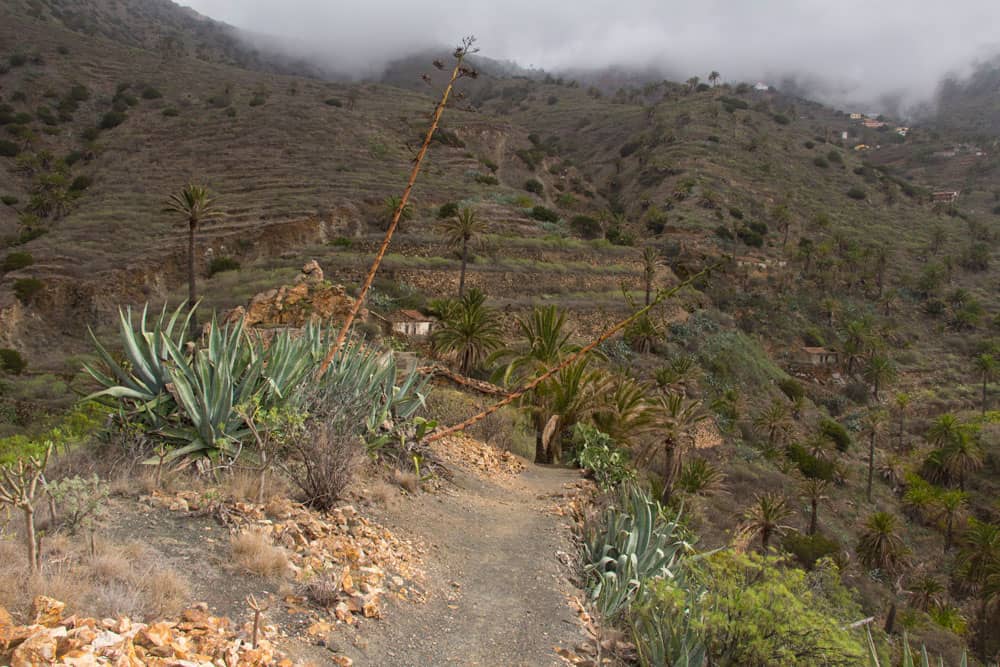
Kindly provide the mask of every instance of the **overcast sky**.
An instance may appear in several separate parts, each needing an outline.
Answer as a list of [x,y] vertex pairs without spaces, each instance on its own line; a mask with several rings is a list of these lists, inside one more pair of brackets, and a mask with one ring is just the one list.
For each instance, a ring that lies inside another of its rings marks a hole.
[[899,95],[911,103],[929,98],[943,75],[966,72],[972,62],[1000,54],[1000,0],[881,0],[460,0],[180,0],[206,15],[246,29],[283,38],[293,50],[320,55],[340,68],[354,70],[367,65],[379,68],[384,62],[421,47],[457,43],[462,35],[475,34],[484,55],[549,69],[619,65],[657,66],[681,78],[720,70],[724,80],[772,79],[791,73],[827,87],[828,99],[875,101],[883,95]]

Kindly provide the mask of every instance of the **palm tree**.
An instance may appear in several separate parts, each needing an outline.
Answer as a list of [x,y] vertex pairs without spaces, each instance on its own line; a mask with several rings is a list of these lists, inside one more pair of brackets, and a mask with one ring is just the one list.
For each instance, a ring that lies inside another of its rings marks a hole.
[[683,464],[683,456],[687,448],[694,443],[693,430],[696,425],[709,417],[699,401],[688,400],[680,393],[660,394],[653,402],[652,426],[657,437],[642,450],[636,460],[641,465],[649,464],[661,449],[664,457],[662,503],[669,503],[674,483]]
[[781,535],[795,529],[784,523],[793,513],[785,497],[779,494],[769,493],[755,495],[753,504],[743,513],[743,530],[750,540],[760,534],[762,551],[766,552],[772,537]]
[[791,213],[786,203],[781,203],[774,207],[771,213],[771,217],[777,228],[783,232],[782,248],[787,245],[788,237],[791,225],[792,219]]
[[876,512],[870,516],[866,522],[864,531],[860,537],[857,550],[861,562],[870,569],[880,569],[891,577],[899,573],[905,565],[908,551],[902,539],[897,533],[898,522],[895,516],[886,512]]
[[828,296],[821,301],[821,307],[824,314],[826,314],[828,326],[832,328],[834,325],[834,320],[835,316],[840,310],[840,304],[838,300]]
[[863,427],[863,431],[869,435],[869,445],[868,470],[866,492],[866,498],[868,502],[872,502],[872,492],[874,472],[874,462],[876,447],[876,441],[881,432],[885,414],[880,410],[871,410],[864,416]]
[[831,483],[825,480],[816,478],[808,478],[801,484],[801,494],[810,504],[810,518],[808,530],[808,535],[813,535],[817,532],[818,522],[818,509],[820,502],[828,499],[827,492]]
[[967,429],[963,429],[957,439],[950,442],[943,447],[940,460],[942,468],[951,479],[958,478],[960,491],[965,491],[965,483],[967,475],[981,468],[984,462],[984,454],[978,441],[969,433]]
[[911,603],[914,608],[927,612],[932,609],[939,607],[944,603],[945,587],[938,578],[932,575],[924,575],[911,582],[908,587],[911,597]]
[[942,449],[949,444],[959,440],[963,435],[965,429],[963,425],[955,415],[946,413],[939,416],[933,423],[928,431],[926,438],[930,444],[938,448]]
[[873,354],[868,359],[863,372],[863,377],[872,387],[873,396],[876,403],[880,401],[880,389],[895,381],[898,375],[897,367],[891,358],[883,354]]
[[766,434],[769,446],[773,448],[783,440],[791,426],[791,421],[789,417],[789,406],[781,401],[772,401],[771,405],[755,417],[753,424],[754,428]]
[[652,287],[657,269],[661,262],[661,255],[655,248],[648,246],[644,248],[642,257],[643,263],[643,271],[645,291],[645,305],[648,306],[651,301]]
[[188,225],[188,281],[189,285],[188,306],[191,310],[190,323],[191,336],[196,336],[198,330],[197,315],[195,311],[197,300],[197,294],[195,264],[195,253],[196,235],[201,225],[219,218],[224,215],[216,206],[216,201],[205,187],[189,183],[178,192],[170,195],[165,212],[176,213],[184,217]]
[[454,309],[453,307],[432,336],[433,345],[437,351],[456,355],[459,361],[460,372],[467,375],[481,364],[494,351],[502,346],[502,331],[495,311],[485,305],[485,296],[478,289],[471,289]]
[[878,290],[878,297],[882,298],[884,287],[885,274],[892,256],[892,251],[888,246],[881,244],[875,247],[872,251],[873,268],[875,275],[875,279]]
[[464,294],[465,280],[468,257],[469,244],[485,231],[485,224],[481,222],[471,208],[466,207],[461,210],[458,215],[441,221],[438,225],[439,230],[445,234],[447,248],[452,249],[459,249],[461,254],[461,265],[458,292],[460,300]]
[[689,92],[693,92],[699,84],[700,80],[699,76],[691,76],[686,82],[689,88]]
[[903,440],[905,432],[905,422],[908,410],[912,400],[912,396],[904,392],[900,392],[895,395],[895,407],[897,416],[898,432],[898,448],[903,449]]
[[1000,369],[1000,365],[994,357],[988,353],[983,353],[976,357],[974,361],[975,367],[981,378],[982,384],[982,395],[981,412],[985,415],[987,404],[987,390],[989,381],[995,378]]
[[597,408],[600,398],[608,389],[608,382],[600,371],[590,368],[590,356],[584,356],[560,371],[555,376],[545,383],[542,391],[548,411],[558,419],[552,431],[553,435],[546,447],[552,454],[553,460],[558,461],[561,453],[562,435]]
[[[491,360],[506,360],[505,366],[498,372],[498,378],[508,385],[514,382],[521,384],[539,376],[548,371],[567,355],[577,351],[579,347],[569,342],[570,334],[565,330],[566,314],[553,306],[536,307],[528,318],[518,318],[517,325],[521,338],[517,345],[500,350],[491,356]],[[544,434],[550,415],[546,405],[544,385],[523,396],[522,406],[527,408],[531,415],[536,434],[536,463],[550,463],[549,451],[544,442]]]
[[1000,526],[970,518],[967,529],[962,537],[960,548],[956,560],[956,572],[966,586],[977,593],[980,601],[979,617],[984,625],[987,620],[987,611],[1000,601]]
[[[382,201],[382,211],[385,229],[388,229],[391,224],[396,212],[400,207],[402,200],[400,196],[391,196]],[[412,204],[408,203],[401,210],[399,219],[400,223],[411,220],[413,216],[413,209]]]
[[718,71],[713,70],[708,77],[709,81],[712,83],[713,87],[718,85],[718,81],[720,80],[721,76]]
[[939,493],[936,500],[936,504],[945,522],[946,528],[945,552],[950,551],[953,545],[954,529],[955,520],[960,516],[966,505],[967,501],[967,496],[963,491],[950,490]]
[[653,407],[645,398],[650,392],[649,387],[630,378],[622,377],[615,383],[613,389],[609,387],[593,415],[594,424],[598,429],[607,434],[618,444],[625,447],[631,447],[635,445],[638,438],[649,429],[655,415]]
[[843,346],[848,365],[846,370],[849,375],[853,375],[854,364],[868,350],[871,332],[870,329],[870,322],[865,319],[860,320],[854,320],[848,323],[843,332],[844,338],[844,342]]

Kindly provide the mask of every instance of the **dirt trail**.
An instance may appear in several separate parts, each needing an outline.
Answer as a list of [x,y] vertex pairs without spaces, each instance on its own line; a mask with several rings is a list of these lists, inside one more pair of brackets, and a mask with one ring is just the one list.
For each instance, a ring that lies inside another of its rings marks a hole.
[[570,648],[582,640],[579,624],[567,599],[578,594],[568,579],[571,571],[564,565],[573,551],[566,519],[553,514],[554,496],[567,492],[566,485],[580,478],[578,472],[566,469],[530,465],[519,477],[503,480],[485,479],[457,470],[453,487],[440,494],[424,494],[388,509],[380,520],[399,534],[423,539],[429,548],[426,567],[429,599],[425,604],[395,603],[387,609],[384,621],[366,626],[359,646],[345,646],[342,650],[360,666],[412,666],[463,665],[541,667],[564,664],[553,651],[557,645]]

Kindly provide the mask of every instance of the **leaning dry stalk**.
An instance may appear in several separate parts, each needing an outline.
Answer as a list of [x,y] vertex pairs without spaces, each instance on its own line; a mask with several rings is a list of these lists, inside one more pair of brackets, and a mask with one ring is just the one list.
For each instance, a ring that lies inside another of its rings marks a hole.
[[255,595],[247,595],[246,602],[250,608],[254,613],[254,617],[252,633],[252,647],[255,651],[258,647],[261,614],[266,611],[270,605],[262,605],[256,600]]
[[25,538],[31,572],[36,575],[39,569],[38,554],[38,542],[35,531],[34,507],[39,484],[44,478],[44,473],[52,448],[49,444],[41,461],[33,456],[26,460],[20,460],[14,465],[3,467],[0,471],[0,504],[20,508],[24,515],[26,532]]
[[639,318],[646,314],[656,306],[682,289],[694,283],[697,279],[706,274],[714,267],[710,267],[696,274],[674,287],[667,290],[661,290],[650,303],[614,325],[589,344],[567,357],[560,363],[483,411],[458,424],[433,433],[426,438],[426,442],[433,442],[459,431],[464,430],[513,402],[534,389],[542,383],[581,358]]
[[328,352],[317,372],[317,376],[323,376],[336,354],[345,342],[353,322],[360,310],[397,227],[402,214],[406,207],[413,187],[418,176],[421,166],[455,83],[462,75],[474,73],[462,65],[464,58],[472,52],[473,37],[463,39],[462,45],[455,50],[456,63],[448,83],[432,117],[432,121],[419,151],[413,162],[413,166],[406,186],[381,245],[366,276],[358,296],[339,333],[336,341]]

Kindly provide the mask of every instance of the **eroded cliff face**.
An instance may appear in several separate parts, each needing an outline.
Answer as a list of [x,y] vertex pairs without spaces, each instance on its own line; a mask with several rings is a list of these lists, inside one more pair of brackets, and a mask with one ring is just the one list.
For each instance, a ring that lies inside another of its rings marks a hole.
[[[310,324],[322,324],[345,319],[356,301],[347,294],[343,286],[332,284],[324,278],[323,270],[315,260],[310,260],[303,267],[293,284],[260,292],[252,298],[246,307],[237,307],[225,315],[224,321],[234,323],[242,320],[247,328],[265,329],[274,328],[300,328]],[[367,312],[363,311],[358,315],[362,321],[367,317]]]

